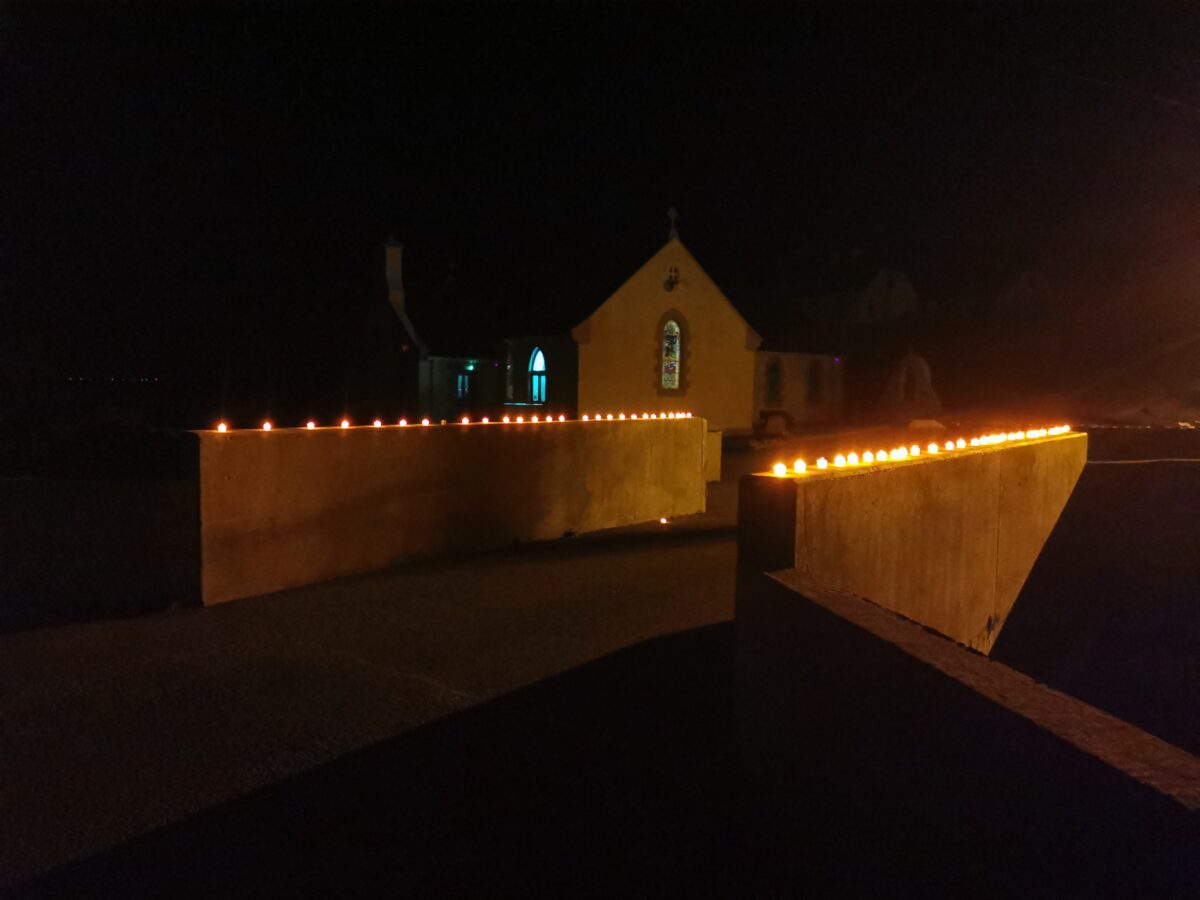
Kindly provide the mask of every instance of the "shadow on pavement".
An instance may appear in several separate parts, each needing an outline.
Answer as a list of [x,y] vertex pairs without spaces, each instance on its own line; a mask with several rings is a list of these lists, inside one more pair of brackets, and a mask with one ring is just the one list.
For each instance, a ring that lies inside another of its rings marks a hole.
[[42,628],[157,614],[192,604],[178,604],[162,599],[132,598],[127,595],[88,590],[84,591],[54,593],[40,592],[0,592],[0,635]]
[[1101,708],[1195,754],[1200,754],[1200,527],[1200,463],[1155,463],[1151,464],[1089,464],[1038,559],[991,653],[991,657],[1047,684]]
[[961,697],[941,711],[956,727],[909,719],[910,705],[863,706],[855,683],[824,697],[825,733],[796,747],[811,776],[807,791],[750,791],[739,776],[734,747],[734,627],[726,622],[649,641],[357,753],[50,873],[14,894],[21,897],[356,897],[380,892],[397,897],[518,897],[963,896],[1029,896],[1076,883],[1096,897],[1115,872],[1112,896],[1133,896],[1196,882],[1194,868],[1177,868],[1194,846],[1196,818],[1089,757],[1060,785],[1060,762],[1076,753],[1040,732],[1031,739],[1029,723]]
[[354,754],[57,871],[26,888],[19,897],[202,897],[361,896],[369,889],[387,889],[395,896],[634,896],[648,894],[719,895],[731,853],[728,786],[732,783],[732,625],[728,623],[653,640]]

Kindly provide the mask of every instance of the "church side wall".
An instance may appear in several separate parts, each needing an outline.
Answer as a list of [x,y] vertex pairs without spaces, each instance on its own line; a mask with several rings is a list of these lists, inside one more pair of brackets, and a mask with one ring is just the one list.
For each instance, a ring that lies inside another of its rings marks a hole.
[[[658,253],[573,333],[579,345],[579,413],[690,411],[705,418],[713,429],[735,431],[753,427],[756,335],[682,246],[672,241]],[[676,319],[682,330],[681,389],[674,391],[661,388],[662,327],[668,319]],[[669,292],[664,285],[672,266],[678,270],[679,280]]]
[[[756,355],[755,422],[761,424],[765,416],[776,410],[786,415],[789,426],[800,426],[837,421],[840,417],[843,392],[842,387],[842,364],[829,355],[760,351]],[[780,380],[777,401],[770,402],[768,369],[774,362],[779,364]],[[810,396],[809,385],[810,369],[817,366],[817,385],[815,396]]]

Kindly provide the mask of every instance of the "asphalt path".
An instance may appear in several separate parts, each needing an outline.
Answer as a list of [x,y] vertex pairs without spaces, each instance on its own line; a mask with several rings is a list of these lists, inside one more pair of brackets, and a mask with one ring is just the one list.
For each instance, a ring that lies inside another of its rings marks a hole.
[[0,636],[0,888],[97,851],[406,732],[649,639],[731,620],[734,594],[733,485],[719,485],[709,514],[467,558],[437,560],[209,608],[42,629]]
[[[941,728],[911,748],[884,747],[868,769],[848,748],[825,756],[807,793],[747,795],[734,750],[733,525],[736,469],[762,468],[749,454],[730,463],[705,515],[466,558],[437,560],[216,607],[0,635],[0,894],[24,897],[361,896],[381,884],[394,896],[933,896],[1196,896],[1196,818],[1085,756],[1073,763],[1079,798],[1036,750],[1057,758],[1063,748],[1010,722],[987,768],[997,789],[985,792],[974,745],[928,755]],[[1017,667],[1186,746],[1194,736],[1195,592],[1195,471],[1158,465],[1089,467],[1029,587],[1042,600],[1015,617],[1007,651]],[[862,724],[861,698],[849,689],[832,742]],[[1054,836],[1070,853],[1047,850]]]

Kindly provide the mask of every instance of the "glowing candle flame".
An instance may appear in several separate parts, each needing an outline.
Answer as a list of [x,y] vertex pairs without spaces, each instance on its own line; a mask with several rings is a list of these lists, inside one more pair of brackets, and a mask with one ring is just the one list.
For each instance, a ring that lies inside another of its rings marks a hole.
[[406,419],[402,418],[401,418],[398,423],[399,426],[407,426],[408,424]]
[[800,474],[805,472],[807,467],[805,461],[801,458],[797,458],[793,464],[793,469],[795,473]]
[[852,451],[847,457],[847,463],[851,466],[857,466],[860,460],[858,454]]
[[787,468],[781,461],[773,465],[773,474],[778,477],[784,477],[787,473]]
[[262,430],[266,431],[270,431],[272,428],[272,423],[269,421],[264,421],[262,426]]
[[919,456],[921,451],[918,445],[914,444],[909,447],[908,452],[910,456]]
[[[535,415],[531,417],[531,422],[536,423],[539,421],[538,416]],[[519,417],[518,421],[521,421]]]
[[980,440],[977,436],[970,439],[970,446],[974,447],[978,447],[980,444]]
[[862,459],[865,464],[870,464],[874,462],[876,458],[874,452],[867,450],[863,455]]
[[888,455],[886,451],[881,449],[876,453],[875,458],[879,462],[888,461]]
[[427,418],[422,418],[421,423],[422,426],[429,426],[431,421]]
[[507,416],[503,416],[502,421],[504,423],[509,423],[510,421],[510,417],[506,415]]
[[834,461],[834,467],[845,467],[847,463],[846,458],[843,454],[836,454]]
[[465,416],[460,420],[460,424],[464,425],[468,425],[470,421],[469,417]]
[[818,469],[825,470],[828,466],[828,462],[824,457],[820,457],[817,461],[816,465]]
[[346,429],[350,427],[350,423],[348,419],[343,419],[340,424],[343,429]]
[[523,416],[519,416],[515,419],[517,423],[523,423],[524,421]]
[[609,413],[608,415],[607,413],[606,419],[610,421],[613,420],[613,414]]
[[937,442],[931,442],[927,447],[927,452],[931,454],[935,454],[939,452],[939,448]]
[[944,446],[945,451],[951,451],[955,449],[954,441],[947,441]]
[[309,420],[306,424],[306,428],[309,430],[315,429],[315,421]]
[[665,517],[660,517],[660,524],[664,525],[668,523],[668,519]]
[[638,417],[636,413],[630,415],[632,420],[636,420]]
[[379,419],[375,419],[373,422],[373,427],[382,427],[382,421]]
[[227,431],[227,425],[224,421],[217,424],[217,431],[223,433]]
[[891,453],[891,458],[894,460],[907,458],[907,448],[901,447],[899,448],[895,448]]
[[966,441],[962,438],[956,439],[955,445],[957,449],[964,449],[966,446]]
[[487,416],[483,416],[485,417],[482,417],[481,422],[484,424],[488,424],[490,420]]
[[558,418],[558,422],[565,422],[565,415],[561,414]]
[[582,417],[582,421],[586,422],[589,421],[589,416],[585,413]]
[[620,413],[618,417],[621,421],[626,419],[626,415],[622,412],[623,413]]

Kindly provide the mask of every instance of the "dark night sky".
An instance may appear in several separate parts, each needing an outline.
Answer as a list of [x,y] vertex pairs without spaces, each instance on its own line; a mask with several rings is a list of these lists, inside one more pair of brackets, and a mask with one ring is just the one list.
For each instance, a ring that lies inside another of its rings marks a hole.
[[1108,266],[1159,228],[1168,247],[1195,243],[1165,211],[1199,200],[1200,60],[1195,51],[1200,17],[1185,8],[877,6],[723,8],[633,5],[612,7],[354,6],[334,12],[291,6],[6,7],[0,14],[0,112],[5,124],[3,292],[13,318],[4,350],[14,372],[123,371],[199,376],[336,370],[380,277],[380,242],[391,231],[407,241],[413,304],[442,279],[452,259],[467,314],[484,323],[597,303],[663,242],[668,205],[678,206],[683,238],[736,303],[751,308],[804,292],[807,266],[835,251],[864,246],[898,260],[944,304],[1007,269],[1082,260]]

